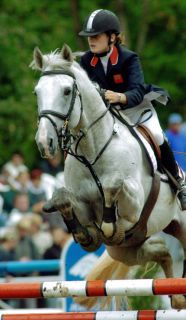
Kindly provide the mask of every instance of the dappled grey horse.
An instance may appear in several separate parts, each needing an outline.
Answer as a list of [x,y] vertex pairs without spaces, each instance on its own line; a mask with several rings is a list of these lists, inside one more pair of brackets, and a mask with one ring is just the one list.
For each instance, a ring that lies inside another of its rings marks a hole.
[[[181,212],[177,203],[175,196],[168,183],[161,181],[160,190],[147,223],[146,237],[134,245],[127,246],[126,235],[137,223],[147,201],[155,179],[150,173],[150,165],[145,154],[144,150],[130,130],[128,126],[123,124],[111,113],[93,84],[89,79],[86,73],[73,58],[70,48],[65,45],[61,52],[55,52],[44,56],[38,48],[34,50],[34,59],[32,67],[41,71],[41,76],[35,88],[37,97],[39,120],[36,142],[43,157],[54,157],[60,147],[68,152],[65,163],[65,187],[54,193],[53,197],[45,209],[49,211],[60,210],[64,220],[76,239],[86,251],[94,251],[104,242],[109,255],[114,259],[129,265],[144,264],[149,261],[156,261],[161,265],[167,277],[173,277],[172,260],[163,239],[155,234],[165,229],[180,240],[185,252],[186,244],[186,212]],[[173,296],[172,305],[178,308],[185,307],[185,296]],[[140,239],[140,230],[137,237]]]

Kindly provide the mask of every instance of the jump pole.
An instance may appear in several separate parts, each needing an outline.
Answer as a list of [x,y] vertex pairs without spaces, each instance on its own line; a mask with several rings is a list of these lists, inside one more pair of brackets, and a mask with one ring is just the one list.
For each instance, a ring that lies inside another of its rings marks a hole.
[[0,275],[3,276],[7,274],[7,273],[20,274],[24,273],[38,271],[36,272],[49,271],[59,271],[60,265],[60,260],[58,259],[52,259],[50,260],[42,260],[22,261],[18,261],[4,262],[0,262]]
[[93,312],[87,312],[89,313],[83,312],[76,313],[68,312],[70,313],[52,314],[14,314],[16,315],[11,314],[7,314],[1,315],[0,320],[57,320],[112,320],[186,320],[186,310],[160,310],[156,311],[152,310],[142,310],[140,311],[106,311],[104,312],[100,311],[95,313]]
[[186,294],[186,278],[171,278],[167,279],[154,279],[110,280],[104,281],[100,280],[92,281],[65,281],[26,283],[6,283],[0,284],[0,299],[12,299],[35,298],[49,298],[72,297],[76,297],[80,296],[84,297],[109,296],[142,296],[165,295],[182,294]]

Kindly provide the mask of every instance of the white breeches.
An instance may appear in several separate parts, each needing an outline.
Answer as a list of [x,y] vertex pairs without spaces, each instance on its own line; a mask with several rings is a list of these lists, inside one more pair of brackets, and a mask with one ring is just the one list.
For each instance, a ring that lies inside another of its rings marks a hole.
[[[156,140],[159,145],[162,145],[165,139],[164,134],[160,125],[158,117],[156,112],[153,106],[149,101],[148,104],[141,103],[141,104],[135,107],[128,109],[122,111],[123,114],[127,116],[132,123],[135,124],[138,120],[143,111],[149,109],[152,111],[152,117],[148,120],[143,123],[143,125],[147,127],[152,133],[154,136]],[[149,115],[149,112],[142,117],[141,122],[143,122],[143,120],[147,119]]]

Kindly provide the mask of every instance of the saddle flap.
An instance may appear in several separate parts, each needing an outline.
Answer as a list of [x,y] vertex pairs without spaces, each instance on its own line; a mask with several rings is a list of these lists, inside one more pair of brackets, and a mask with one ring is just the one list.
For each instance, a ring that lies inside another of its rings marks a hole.
[[157,161],[161,161],[161,152],[160,148],[155,139],[155,138],[149,129],[145,126],[141,124],[139,125],[138,125],[137,129],[144,138],[145,138],[152,148],[155,154]]

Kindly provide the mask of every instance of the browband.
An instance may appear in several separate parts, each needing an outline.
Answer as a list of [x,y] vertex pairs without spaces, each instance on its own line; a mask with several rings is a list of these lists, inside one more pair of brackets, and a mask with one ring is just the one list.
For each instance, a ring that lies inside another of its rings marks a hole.
[[61,70],[57,70],[43,71],[41,74],[41,76],[45,76],[55,74],[62,74],[67,75],[73,78],[74,80],[75,78],[75,77],[73,73],[71,71],[63,69],[59,69]]

